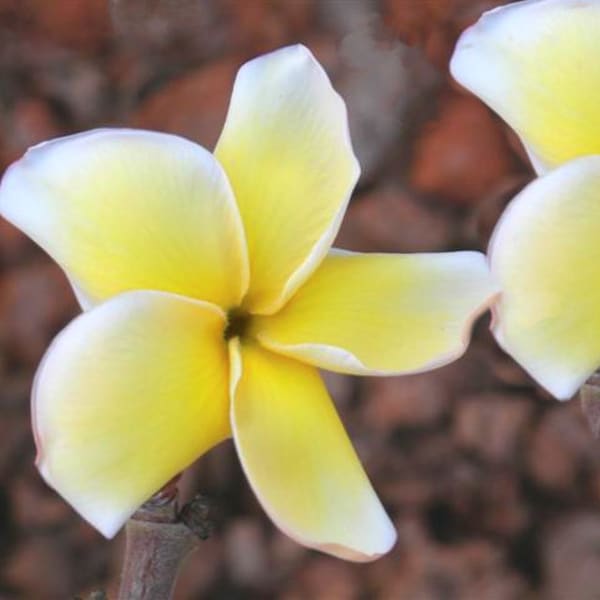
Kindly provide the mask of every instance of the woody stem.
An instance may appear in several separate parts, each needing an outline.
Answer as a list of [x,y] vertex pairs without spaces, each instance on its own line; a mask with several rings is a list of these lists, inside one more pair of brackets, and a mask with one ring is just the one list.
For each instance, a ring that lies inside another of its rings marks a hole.
[[582,408],[594,437],[600,438],[600,371],[596,371],[581,388],[580,395]]
[[177,493],[176,482],[170,482],[137,511],[126,524],[126,548],[118,600],[168,600],[172,597],[178,573],[185,559],[198,545],[200,539],[207,539],[213,526],[208,519],[208,503],[204,497],[198,496],[179,511],[177,505]]

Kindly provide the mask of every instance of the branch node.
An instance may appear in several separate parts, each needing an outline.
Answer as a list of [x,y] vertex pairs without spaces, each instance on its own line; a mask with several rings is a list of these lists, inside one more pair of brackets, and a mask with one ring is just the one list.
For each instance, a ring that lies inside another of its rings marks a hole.
[[209,498],[198,493],[190,502],[183,506],[179,514],[180,519],[199,539],[204,540],[208,539],[214,530],[214,522],[212,516],[214,509],[213,505]]
[[180,566],[191,551],[203,540],[208,538],[214,527],[209,517],[212,511],[211,504],[205,496],[198,495],[179,511],[177,504],[177,479],[168,484],[140,507],[127,523],[125,557],[118,600],[167,600],[171,598]]
[[582,409],[592,433],[595,438],[600,438],[600,372],[595,372],[582,387],[580,394],[580,398]]

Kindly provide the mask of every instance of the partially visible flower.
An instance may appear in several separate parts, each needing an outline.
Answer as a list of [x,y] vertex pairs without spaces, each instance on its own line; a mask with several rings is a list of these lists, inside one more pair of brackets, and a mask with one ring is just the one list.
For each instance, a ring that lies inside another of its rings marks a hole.
[[502,7],[487,13],[459,39],[451,64],[451,71],[456,79],[486,102],[514,128],[521,138],[538,173],[542,175],[513,200],[498,224],[489,248],[491,268],[503,292],[495,307],[494,332],[500,345],[525,367],[529,373],[558,398],[569,399],[600,363],[600,0],[527,0]]
[[225,126],[214,155],[193,143],[171,135],[129,130],[100,130],[51,141],[34,148],[8,170],[0,188],[0,212],[47,250],[66,272],[85,311],[56,338],[41,365],[34,386],[32,407],[39,468],[44,478],[106,536],[112,536],[144,500],[211,447],[232,435],[243,467],[264,509],[281,529],[305,545],[351,560],[370,560],[391,549],[396,533],[360,464],[319,375],[317,366],[345,373],[381,374],[423,371],[451,361],[464,352],[472,320],[489,304],[494,291],[482,254],[472,252],[411,255],[365,255],[329,250],[360,172],[350,142],[345,105],[308,49],[295,45],[246,63],[238,73]]

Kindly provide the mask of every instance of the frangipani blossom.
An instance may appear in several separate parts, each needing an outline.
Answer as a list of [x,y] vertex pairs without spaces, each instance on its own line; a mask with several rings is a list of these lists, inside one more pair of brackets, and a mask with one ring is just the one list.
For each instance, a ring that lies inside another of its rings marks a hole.
[[490,265],[503,292],[495,307],[494,332],[499,344],[525,367],[529,373],[558,398],[569,399],[600,364],[600,144],[600,0],[528,0],[489,11],[460,38],[450,65],[453,76],[497,111],[519,134],[540,177],[513,200],[498,224],[489,247]]
[[40,366],[34,385],[32,407],[39,468],[45,480],[106,536],[113,536],[140,504],[214,445],[232,436],[245,472],[266,512],[282,530],[305,545],[351,560],[371,560],[392,548],[396,533],[360,464],[319,375],[318,366],[344,373],[414,373],[442,365],[464,353],[472,320],[488,306],[495,291],[483,255],[475,252],[410,255],[365,255],[329,250],[360,172],[350,141],[345,105],[312,55],[305,47],[295,45],[250,61],[239,70],[223,132],[213,155],[192,142],[171,135],[131,130],[100,130],[59,139],[35,147],[8,170],[0,188],[0,213],[43,247],[65,270],[85,311],[56,338]]

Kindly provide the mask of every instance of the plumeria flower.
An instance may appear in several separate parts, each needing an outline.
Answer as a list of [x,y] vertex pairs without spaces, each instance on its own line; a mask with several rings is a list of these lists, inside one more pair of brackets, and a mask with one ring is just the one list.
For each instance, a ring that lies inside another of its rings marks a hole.
[[55,340],[41,363],[34,385],[32,407],[39,469],[44,479],[105,536],[112,537],[139,506],[161,486],[216,444],[232,436],[246,475],[268,515],[285,532],[303,544],[351,560],[371,560],[390,549],[396,537],[394,529],[361,466],[316,368],[356,374],[417,373],[446,363],[464,353],[472,320],[488,306],[496,292],[482,254],[471,252],[405,255],[359,254],[330,249],[360,170],[351,147],[345,105],[312,55],[304,46],[293,46],[250,61],[238,72],[226,122],[214,155],[194,143],[172,135],[133,130],[105,129],[62,138],[34,147],[7,171],[0,188],[0,212],[42,246],[64,269],[84,310]]
[[491,268],[502,290],[495,312],[493,329],[498,342],[541,384],[560,400],[570,398],[600,364],[600,52],[600,0],[528,0],[498,8],[487,13],[460,38],[451,62],[451,71],[458,81],[481,98],[516,130],[529,154],[539,177],[513,200],[500,220],[490,243],[489,253]]

